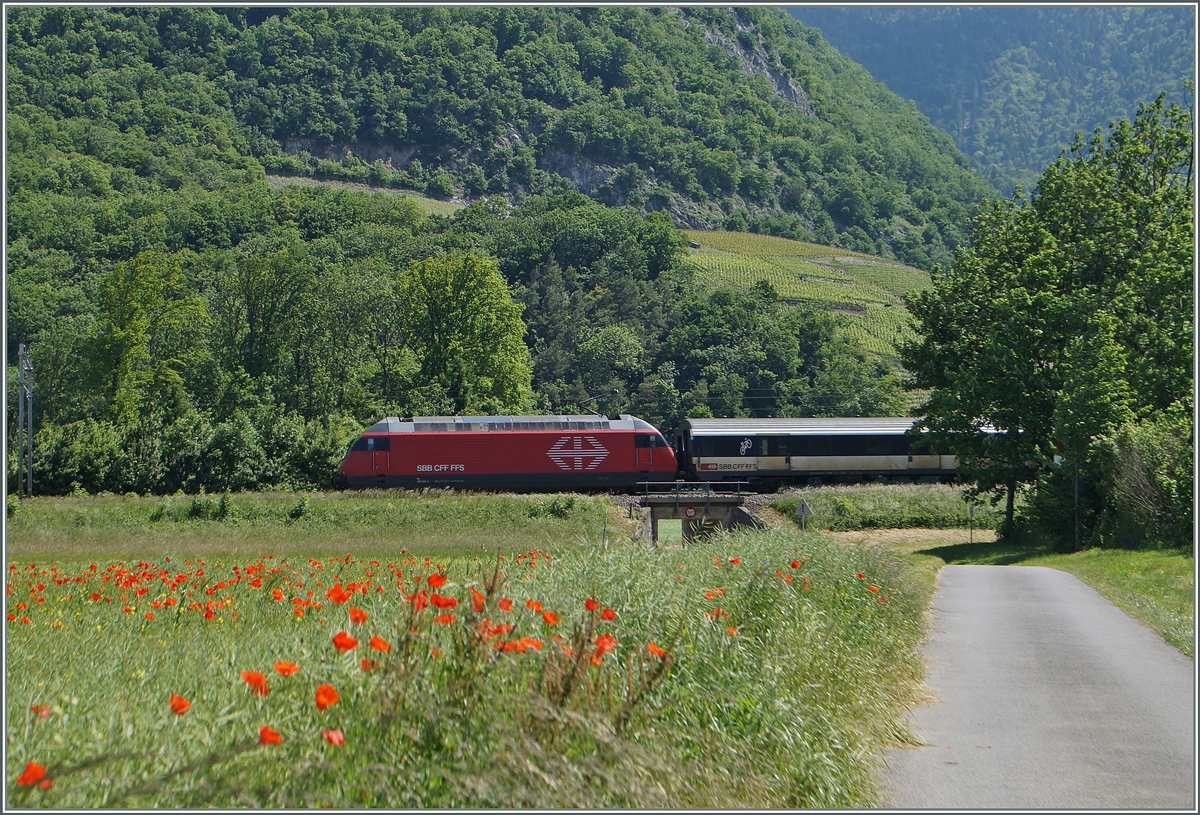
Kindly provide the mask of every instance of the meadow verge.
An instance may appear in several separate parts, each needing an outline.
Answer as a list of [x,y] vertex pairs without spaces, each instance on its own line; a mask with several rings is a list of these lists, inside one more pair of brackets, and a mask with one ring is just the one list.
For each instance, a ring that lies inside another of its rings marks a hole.
[[920,620],[929,592],[905,560],[880,551],[843,547],[827,535],[755,532],[721,536],[708,543],[649,551],[631,542],[586,546],[436,562],[410,550],[387,561],[346,556],[159,557],[138,562],[91,564],[9,561],[7,668],[9,801],[18,806],[333,806],[852,807],[874,803],[874,759],[883,745],[908,738],[900,711],[921,674]]

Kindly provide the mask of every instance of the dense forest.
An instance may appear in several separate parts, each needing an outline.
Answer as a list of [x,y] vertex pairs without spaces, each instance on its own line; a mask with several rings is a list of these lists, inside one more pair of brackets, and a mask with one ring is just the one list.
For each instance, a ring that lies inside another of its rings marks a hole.
[[[252,164],[273,172],[367,181],[473,200],[494,192],[514,197],[580,190],[603,202],[671,212],[678,224],[710,229],[726,223],[887,255],[927,269],[960,245],[970,208],[986,190],[948,139],[912,107],[782,11],[770,9],[652,9],[354,8],[12,9],[8,21],[8,105],[10,125],[38,135],[20,151],[78,153],[117,170],[116,192],[180,186],[188,178],[209,189],[226,185]],[[10,186],[49,169],[31,155],[32,166],[15,169]]]
[[[609,414],[630,409],[670,431],[684,415],[879,415],[902,410],[898,376],[860,357],[845,343],[836,314],[781,302],[769,285],[741,292],[700,290],[690,279],[677,226],[693,213],[740,213],[744,223],[891,251],[888,240],[926,265],[962,240],[969,211],[982,188],[944,137],[877,83],[778,12],[499,9],[175,9],[9,8],[7,324],[10,439],[16,414],[13,364],[19,343],[29,343],[34,369],[37,491],[161,492],[324,485],[351,437],[382,415],[578,411],[580,401]],[[474,199],[453,216],[429,216],[400,195],[266,184],[266,170],[372,182]],[[368,142],[409,152],[404,167],[359,157]],[[611,183],[576,185],[571,172],[619,166]],[[317,153],[350,147],[336,163]]]
[[912,100],[939,128],[950,134],[975,167],[1006,195],[1018,184],[1030,192],[1042,171],[1068,146],[1077,131],[1089,136],[1095,129],[1123,117],[1132,118],[1140,104],[1166,92],[1168,100],[1186,106],[1194,91],[1187,83],[1195,77],[1195,8],[1189,5],[1169,6],[981,7],[889,8],[850,5],[839,7],[808,7],[793,9],[792,14],[821,33],[834,46],[859,63],[900,96]]

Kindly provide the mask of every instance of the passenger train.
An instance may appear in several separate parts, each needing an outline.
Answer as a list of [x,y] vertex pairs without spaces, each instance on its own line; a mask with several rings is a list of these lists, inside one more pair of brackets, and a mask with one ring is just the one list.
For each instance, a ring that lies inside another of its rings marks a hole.
[[386,418],[364,431],[347,452],[334,483],[350,487],[442,487],[512,491],[636,491],[640,485],[677,481],[707,482],[757,491],[773,491],[785,484],[809,485],[883,479],[952,481],[957,470],[955,456],[935,453],[910,434],[914,418],[759,419],[685,419],[672,446],[656,427],[634,416],[561,415],[557,416],[462,416]]

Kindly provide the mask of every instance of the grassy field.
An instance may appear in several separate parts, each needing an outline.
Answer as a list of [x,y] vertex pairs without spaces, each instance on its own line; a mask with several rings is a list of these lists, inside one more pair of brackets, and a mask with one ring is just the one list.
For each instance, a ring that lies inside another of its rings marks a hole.
[[689,249],[688,258],[704,284],[713,287],[748,287],[760,280],[770,281],[783,299],[808,302],[847,315],[847,332],[855,345],[865,351],[889,358],[895,357],[898,343],[913,336],[909,316],[901,301],[901,296],[911,291],[927,289],[931,284],[928,273],[899,263],[854,252],[770,236],[739,232],[707,232],[686,230],[689,240],[700,245]]
[[366,806],[409,807],[854,807],[874,804],[875,755],[907,737],[900,713],[921,677],[920,622],[931,583],[906,560],[870,547],[844,547],[828,535],[785,530],[724,535],[704,544],[645,546],[628,538],[629,518],[603,498],[378,493],[215,497],[38,499],[24,504],[9,525],[6,667],[9,802],[18,807]]
[[268,175],[267,183],[273,187],[280,188],[290,185],[299,186],[324,186],[339,189],[355,190],[366,193],[380,193],[410,198],[427,214],[444,215],[451,215],[464,206],[458,203],[425,197],[411,190],[401,190],[390,187],[379,187],[361,183],[332,180],[317,179],[300,176]]
[[370,490],[353,492],[269,493],[155,497],[121,496],[39,497],[25,501],[6,527],[9,558],[72,559],[91,557],[134,558],[191,551],[248,557],[312,551],[392,556],[403,547],[442,557],[467,557],[553,546],[557,549],[599,544],[606,533],[611,537],[631,533],[635,524],[605,497],[576,495],[497,496],[439,491],[416,493]]

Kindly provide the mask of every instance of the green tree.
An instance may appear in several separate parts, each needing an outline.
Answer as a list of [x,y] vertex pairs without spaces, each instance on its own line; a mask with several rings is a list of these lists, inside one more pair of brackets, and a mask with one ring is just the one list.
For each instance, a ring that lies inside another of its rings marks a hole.
[[[934,444],[957,453],[962,473],[974,481],[974,492],[1007,496],[1006,523],[1011,529],[1015,491],[1028,486],[1041,493],[1033,504],[1044,517],[1075,517],[1061,506],[1064,495],[1079,492],[1050,486],[1065,474],[1053,461],[1061,453],[1074,473],[1092,481],[1082,486],[1099,500],[1113,492],[1111,468],[1087,466],[1095,440],[1108,437],[1134,416],[1151,417],[1190,401],[1192,348],[1192,167],[1190,114],[1176,107],[1166,108],[1161,98],[1141,108],[1135,122],[1124,121],[1085,144],[1080,141],[1045,173],[1028,203],[1015,199],[988,204],[978,218],[973,246],[958,255],[952,269],[934,275],[934,287],[908,302],[919,323],[920,338],[901,351],[916,387],[929,389],[922,422]],[[1072,537],[1061,527],[1050,531],[1061,539]],[[1103,532],[1092,526],[1084,535]]]
[[420,361],[420,380],[440,383],[453,399],[457,412],[520,413],[529,407],[531,397],[529,352],[523,341],[525,330],[520,308],[501,275],[495,260],[470,253],[412,261],[399,276],[397,286],[403,310],[402,318],[407,342]]
[[152,408],[176,415],[187,409],[188,400],[180,371],[207,318],[203,300],[187,291],[180,259],[155,252],[147,252],[117,266],[100,280],[100,318],[88,356],[96,383],[107,398],[113,418],[119,423],[132,422]]

